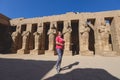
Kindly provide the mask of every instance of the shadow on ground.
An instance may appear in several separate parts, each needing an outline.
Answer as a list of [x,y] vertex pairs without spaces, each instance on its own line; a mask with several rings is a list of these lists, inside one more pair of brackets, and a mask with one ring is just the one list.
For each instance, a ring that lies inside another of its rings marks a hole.
[[2,59],[4,58],[0,59],[0,80],[40,80],[54,67],[55,63],[55,61],[47,61],[35,60],[31,60],[15,59]]
[[[42,80],[42,79],[54,66],[56,62],[54,61],[47,61],[35,60],[31,60],[15,59],[2,59],[4,58],[0,59],[0,80]],[[77,68],[79,69],[75,69],[69,72],[67,72],[63,74],[58,74],[43,80],[120,80],[120,79],[117,78],[112,75],[105,70],[103,69],[86,68]],[[67,70],[73,68],[71,67],[75,66],[79,64],[79,62],[74,62],[76,63],[73,63],[69,65],[62,68],[61,73],[63,70],[63,72]]]
[[46,79],[44,80],[120,80],[120,79],[117,78],[113,76],[105,70],[103,69],[99,69],[85,68],[81,69],[83,68],[79,69],[80,68],[76,69],[75,69],[70,72],[63,74],[57,74],[53,76]]

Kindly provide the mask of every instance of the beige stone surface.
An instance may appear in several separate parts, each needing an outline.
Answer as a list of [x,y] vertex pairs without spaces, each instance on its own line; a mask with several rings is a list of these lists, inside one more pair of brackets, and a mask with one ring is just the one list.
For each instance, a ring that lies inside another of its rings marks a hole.
[[[119,39],[120,31],[119,27],[120,25],[120,10],[115,10],[113,11],[94,12],[88,12],[84,13],[83,11],[82,13],[76,12],[78,13],[73,12],[69,12],[64,14],[57,15],[47,16],[32,18],[21,18],[11,19],[10,22],[11,26],[15,26],[17,27],[16,31],[19,31],[21,35],[28,31],[30,32],[30,38],[25,42],[23,42],[27,40],[21,40],[23,41],[18,44],[22,44],[22,48],[27,49],[24,47],[29,47],[27,48],[30,52],[35,46],[35,49],[41,50],[45,50],[44,51],[46,55],[48,51],[55,51],[55,41],[56,33],[60,30],[64,34],[63,36],[65,40],[64,52],[67,54],[72,55],[73,48],[72,45],[76,44],[75,48],[76,52],[80,54],[78,55],[89,55],[87,54],[94,55],[99,55],[108,56],[112,54],[113,56],[120,55],[120,43]],[[42,33],[41,41],[38,41],[38,38],[36,37],[40,36],[40,34],[36,35],[34,40],[32,40],[32,36],[33,34],[38,32]],[[38,26],[33,26],[35,24]],[[40,42],[41,46],[39,46],[39,45]],[[31,31],[34,31],[34,33],[33,32]],[[19,30],[18,28],[19,26]],[[26,44],[23,44],[24,43]],[[83,53],[84,52],[86,53]]]

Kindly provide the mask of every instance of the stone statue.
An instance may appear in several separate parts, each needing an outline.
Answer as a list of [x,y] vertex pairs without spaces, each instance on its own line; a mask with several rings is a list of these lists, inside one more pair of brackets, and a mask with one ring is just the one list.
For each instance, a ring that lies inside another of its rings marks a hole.
[[57,28],[53,25],[49,30],[47,34],[49,35],[49,50],[54,50],[55,42],[56,29]]
[[35,46],[35,48],[33,48],[37,50],[40,49],[42,37],[42,33],[40,32],[36,32],[32,35],[36,36],[34,38],[35,42],[34,40]]
[[64,38],[65,42],[65,50],[70,50],[70,45],[71,41],[70,43],[71,38],[71,34],[72,30],[71,26],[68,25],[63,31]]
[[28,43],[30,32],[28,31],[24,31],[22,34],[23,38],[22,39],[22,49],[27,49],[28,47]]
[[42,22],[38,27],[37,32],[42,33],[43,33],[43,31]]
[[17,26],[16,31],[17,32],[19,32],[20,26]]
[[90,28],[86,25],[88,24],[82,24],[80,27],[80,31],[79,29],[80,33],[80,51],[88,51],[89,49],[88,50],[89,42],[89,36]]
[[17,37],[19,33],[20,32],[13,32],[12,35],[13,42],[15,42]]
[[98,27],[98,31],[99,35],[98,39],[101,41],[101,45],[99,46],[102,46],[102,50],[107,51],[109,51],[110,50],[109,41],[110,28],[108,26],[107,27],[105,23],[101,23],[101,26]]
[[18,48],[17,45],[18,40],[19,32],[15,31],[17,32],[13,32],[12,35],[13,44],[12,45],[12,51],[15,52],[16,52],[17,48]]

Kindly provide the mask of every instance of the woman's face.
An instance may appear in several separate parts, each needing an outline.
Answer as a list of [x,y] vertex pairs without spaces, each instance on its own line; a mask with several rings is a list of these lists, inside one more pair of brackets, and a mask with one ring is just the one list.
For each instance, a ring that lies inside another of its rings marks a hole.
[[62,33],[60,32],[57,33],[59,34],[57,35],[62,36]]

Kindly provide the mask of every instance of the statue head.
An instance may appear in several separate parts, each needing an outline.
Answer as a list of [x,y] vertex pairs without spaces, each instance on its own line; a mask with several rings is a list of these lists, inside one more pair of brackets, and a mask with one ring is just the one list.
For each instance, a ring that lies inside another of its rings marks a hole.
[[60,31],[58,31],[57,34],[58,36],[62,36],[62,32]]
[[105,26],[106,25],[105,22],[101,22],[101,25]]

